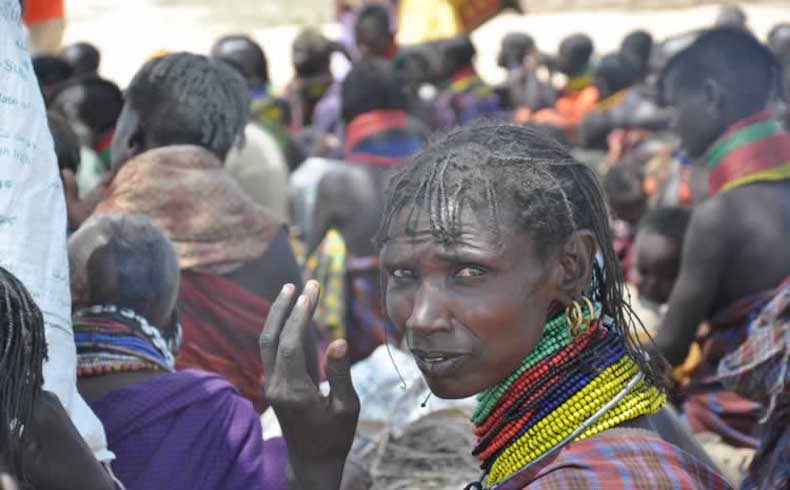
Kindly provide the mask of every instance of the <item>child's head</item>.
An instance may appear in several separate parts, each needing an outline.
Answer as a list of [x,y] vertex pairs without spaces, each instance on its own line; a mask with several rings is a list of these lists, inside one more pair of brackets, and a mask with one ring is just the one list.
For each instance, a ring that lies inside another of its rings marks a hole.
[[644,190],[642,174],[635,166],[628,164],[621,164],[608,171],[603,180],[603,185],[610,211],[614,218],[622,220],[633,226],[637,225],[647,209],[647,196]]
[[519,32],[510,32],[502,39],[501,49],[498,58],[498,65],[503,68],[508,69],[518,68],[522,67],[526,56],[536,50],[536,46],[533,38],[527,34]]
[[395,40],[392,32],[389,12],[386,6],[375,4],[368,4],[361,9],[357,15],[356,21],[354,29],[357,46],[360,53],[364,56],[380,57],[389,59],[394,52]]
[[67,46],[60,51],[59,57],[71,67],[75,76],[88,75],[95,75],[98,71],[101,59],[100,52],[94,45],[84,42],[79,42],[74,44]]
[[48,123],[53,140],[55,152],[60,170],[69,170],[76,174],[80,161],[80,143],[77,136],[66,119],[57,113],[48,112]]
[[636,283],[640,296],[656,303],[662,304],[667,302],[679,272],[684,238],[691,215],[691,210],[681,207],[667,207],[652,210],[647,212],[639,224],[634,246],[635,254],[635,263],[637,272]]
[[81,144],[88,147],[94,147],[113,130],[123,107],[124,101],[122,93],[118,86],[112,82],[100,78],[96,76],[87,76],[73,79],[57,87],[49,97],[49,108],[65,118],[76,132]]
[[564,39],[560,44],[557,59],[558,69],[563,73],[571,77],[582,75],[589,68],[589,64],[594,48],[593,42],[591,38],[585,34],[574,34]]
[[640,77],[640,71],[638,66],[627,56],[621,53],[613,53],[602,57],[596,66],[593,75],[594,84],[598,87],[601,97],[605,98],[618,92],[636,83]]

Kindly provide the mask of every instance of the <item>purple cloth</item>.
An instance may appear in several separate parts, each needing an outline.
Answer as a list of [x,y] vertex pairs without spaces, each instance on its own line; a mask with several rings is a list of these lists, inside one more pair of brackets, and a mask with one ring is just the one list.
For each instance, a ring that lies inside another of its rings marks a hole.
[[267,441],[265,449],[258,415],[248,400],[244,399],[230,383],[218,375],[192,369],[162,375],[110,393],[90,406],[104,425],[110,450],[118,457],[113,463],[113,471],[129,490],[178,489],[260,489],[273,490],[286,489],[286,454],[284,440]]

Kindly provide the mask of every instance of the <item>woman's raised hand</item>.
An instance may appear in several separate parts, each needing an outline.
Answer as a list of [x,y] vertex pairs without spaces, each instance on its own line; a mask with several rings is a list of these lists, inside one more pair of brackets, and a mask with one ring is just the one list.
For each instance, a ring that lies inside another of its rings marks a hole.
[[315,281],[309,281],[297,299],[295,287],[289,284],[284,287],[271,307],[259,341],[265,376],[265,394],[278,419],[288,446],[289,490],[336,490],[340,487],[344,465],[353,441],[359,414],[359,400],[351,381],[347,344],[345,340],[336,340],[327,348],[325,368],[330,387],[329,396],[322,396],[317,385],[314,347],[310,325],[318,302],[320,287]]

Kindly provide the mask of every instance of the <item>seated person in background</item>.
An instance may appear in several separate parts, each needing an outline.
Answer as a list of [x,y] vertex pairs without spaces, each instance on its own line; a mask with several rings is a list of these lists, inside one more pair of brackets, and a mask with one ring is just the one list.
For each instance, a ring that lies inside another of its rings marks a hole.
[[47,99],[56,86],[72,77],[73,73],[71,66],[59,57],[48,55],[37,55],[32,58],[32,66],[40,88],[45,100]]
[[408,157],[419,150],[427,137],[427,132],[421,124],[407,115],[405,97],[389,62],[376,58],[367,58],[356,63],[343,82],[343,118],[346,123],[345,157],[349,165],[328,171],[319,181],[312,223],[312,235],[308,241],[308,250],[312,252],[306,263],[305,277],[319,280],[325,289],[316,320],[325,337],[348,339],[352,362],[365,358],[388,337],[395,343],[400,337],[379,306],[380,288],[378,262],[371,238],[378,227],[383,204],[382,195],[388,176]]
[[[318,133],[328,134],[333,132],[338,122],[340,109],[339,88],[330,69],[331,56],[337,46],[315,29],[305,29],[294,40],[292,48],[292,59],[296,77],[286,86],[286,98],[289,104],[291,133],[298,132],[312,125]],[[310,155],[314,154],[310,148],[305,154]]]
[[357,49],[362,57],[377,57],[392,61],[398,53],[398,49],[389,12],[386,6],[372,3],[366,5],[357,13],[354,28],[354,35]]
[[653,45],[653,40],[652,36],[649,32],[642,30],[636,30],[626,35],[622,40],[619,52],[628,58],[630,62],[634,64],[638,71],[640,81],[644,81],[650,69],[650,62]]
[[[786,245],[790,230],[790,136],[767,107],[776,84],[777,62],[775,56],[753,36],[742,30],[722,28],[702,33],[692,45],[677,55],[663,71],[658,84],[662,98],[676,110],[678,132],[685,149],[693,159],[708,160],[710,198],[694,210],[684,246],[680,274],[670,297],[668,310],[655,339],[657,347],[674,366],[684,360],[693,341],[697,338],[702,348],[702,361],[687,390],[683,411],[694,432],[712,431],[732,446],[756,448],[759,444],[755,430],[762,411],[760,405],[724,388],[717,374],[721,358],[737,350],[745,338],[750,319],[756,317],[790,274],[790,248]],[[774,488],[772,472],[765,472],[758,488]],[[708,330],[700,339],[697,328],[707,319]],[[763,428],[766,434],[780,429],[770,425]],[[785,446],[776,450],[785,455],[789,453]],[[753,464],[762,465],[759,457]]]
[[616,166],[607,172],[603,179],[603,187],[612,220],[611,225],[613,236],[614,248],[623,270],[625,278],[629,277],[630,270],[633,263],[633,246],[638,224],[647,209],[648,200],[644,190],[641,172],[632,165],[623,164]]
[[285,488],[285,448],[282,439],[267,441],[265,451],[258,414],[228,381],[216,374],[195,369],[175,370],[175,362],[182,336],[177,306],[179,287],[179,258],[170,241],[147,217],[139,215],[114,215],[92,219],[68,240],[74,307],[73,323],[78,360],[78,389],[105,426],[110,450],[116,454],[113,471],[128,490],[207,488],[247,489],[252,488]]
[[76,181],[76,176],[80,162],[80,144],[77,136],[66,119],[51,111],[47,114],[48,122],[54,145],[55,153],[58,163],[59,171],[66,196],[68,223],[68,231],[74,231],[77,227],[74,223],[75,219],[71,216],[81,214],[72,206],[79,201],[75,196],[78,192],[78,185]]
[[116,489],[111,476],[97,460],[73,424],[56,396],[43,390],[43,363],[47,353],[42,313],[22,283],[6,269],[0,267],[0,339],[3,349],[0,359],[3,370],[0,388],[0,466],[6,474],[0,481],[0,489],[9,490],[17,486],[8,480],[18,479],[24,489],[31,488],[52,490],[86,488],[101,490]]
[[421,121],[432,130],[436,130],[439,125],[435,104],[437,91],[433,83],[433,74],[431,57],[432,53],[430,45],[419,45],[400,50],[398,56],[392,61],[393,69],[407,99],[407,112]]
[[342,119],[345,124],[344,158],[348,161],[357,162],[376,167],[392,167],[398,165],[406,158],[420,149],[428,135],[426,127],[406,113],[407,100],[397,77],[390,63],[380,59],[368,58],[357,62],[342,83]]
[[49,109],[65,117],[80,139],[80,166],[76,174],[77,183],[79,188],[79,197],[86,202],[80,202],[70,198],[69,206],[73,209],[85,208],[89,212],[75,213],[72,217],[77,225],[86,219],[93,208],[101,197],[106,184],[105,180],[110,169],[110,148],[114,130],[124,102],[122,93],[115,83],[91,75],[87,75],[66,82],[55,88],[48,99]]
[[566,85],[559,95],[554,107],[541,110],[533,114],[520,113],[516,121],[521,122],[532,121],[541,124],[552,124],[564,130],[572,142],[576,142],[575,131],[576,126],[588,112],[592,110],[600,100],[600,93],[593,83],[591,68],[591,60],[594,48],[591,38],[585,34],[575,34],[566,38],[561,42],[556,60],[556,64],[559,71],[568,77]]
[[638,82],[640,75],[639,68],[626,55],[619,53],[612,53],[601,58],[594,69],[593,76],[594,85],[598,90],[600,100],[593,109],[579,122],[578,133],[578,143],[585,148],[607,149],[607,138],[611,130],[618,126],[618,122],[613,114],[624,102],[628,89]]
[[462,35],[443,42],[443,52],[444,62],[449,64],[449,87],[444,90],[437,99],[436,104],[439,121],[440,129],[446,131],[458,126],[462,126],[474,120],[482,118],[491,118],[498,115],[502,116],[503,107],[501,97],[479,77],[473,63],[476,53],[476,49],[469,35]]
[[231,35],[220,38],[212,49],[212,58],[222,61],[237,70],[245,79],[249,88],[251,101],[251,111],[255,119],[247,124],[244,131],[244,141],[230,152],[225,162],[227,170],[254,201],[268,209],[279,221],[286,222],[288,218],[287,187],[288,166],[286,162],[286,156],[289,146],[287,130],[283,120],[284,112],[277,99],[269,93],[269,79],[267,63],[264,53],[257,43],[245,35]]
[[113,168],[117,172],[95,214],[133,213],[149,215],[172,241],[178,253],[182,279],[178,303],[184,329],[184,342],[178,361],[180,367],[196,367],[222,375],[260,410],[266,408],[261,391],[263,373],[256,351],[255,340],[262,327],[260,318],[266,316],[270,302],[284,283],[300,283],[300,273],[284,227],[264,208],[253,202],[227,173],[222,164],[248,121],[249,100],[244,79],[224,63],[188,53],[179,53],[153,59],[140,69],[126,91],[126,101],[113,138]]
[[507,107],[524,107],[532,111],[553,106],[556,101],[556,93],[549,80],[540,80],[537,72],[540,65],[542,55],[536,46],[533,38],[527,34],[518,32],[510,32],[503,39],[497,62],[499,66],[507,71],[507,77],[506,86],[509,94]]
[[65,47],[59,52],[59,57],[67,63],[72,69],[73,76],[97,75],[98,73],[101,58],[99,50],[92,44],[85,42],[79,42]]
[[211,57],[222,61],[228,64],[240,73],[245,79],[249,88],[251,103],[251,112],[254,118],[275,137],[283,152],[287,152],[287,133],[286,129],[289,123],[289,113],[286,101],[272,95],[271,90],[267,58],[259,44],[247,35],[239,34],[222,36],[216,41],[211,50]]
[[737,5],[726,5],[721,7],[715,21],[715,27],[726,27],[748,31],[747,22],[748,24],[747,16],[743,9]]
[[[629,280],[635,285],[638,292],[637,301],[632,301],[632,306],[638,309],[637,313],[648,333],[653,336],[661,316],[665,311],[665,307],[679,272],[684,239],[692,211],[683,207],[666,207],[647,211],[640,221],[634,241],[633,250],[634,261]],[[639,337],[647,343],[646,336]]]

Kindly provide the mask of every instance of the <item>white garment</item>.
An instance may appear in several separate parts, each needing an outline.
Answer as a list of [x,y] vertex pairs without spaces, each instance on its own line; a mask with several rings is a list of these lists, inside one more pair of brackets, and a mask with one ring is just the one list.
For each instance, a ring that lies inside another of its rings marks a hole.
[[264,129],[253,123],[248,123],[245,129],[245,144],[240,148],[233,148],[226,158],[225,165],[228,172],[237,182],[249,197],[269,210],[272,215],[284,223],[288,222],[288,168],[283,154],[276,140]]
[[0,43],[0,101],[0,264],[23,282],[43,313],[49,358],[44,365],[44,388],[57,395],[77,428],[99,460],[106,461],[114,459],[114,455],[108,451],[103,426],[76,390],[76,352],[70,318],[71,310],[66,242],[66,212],[64,195],[43,102],[25,43],[18,0],[0,0],[0,30],[3,34]]

